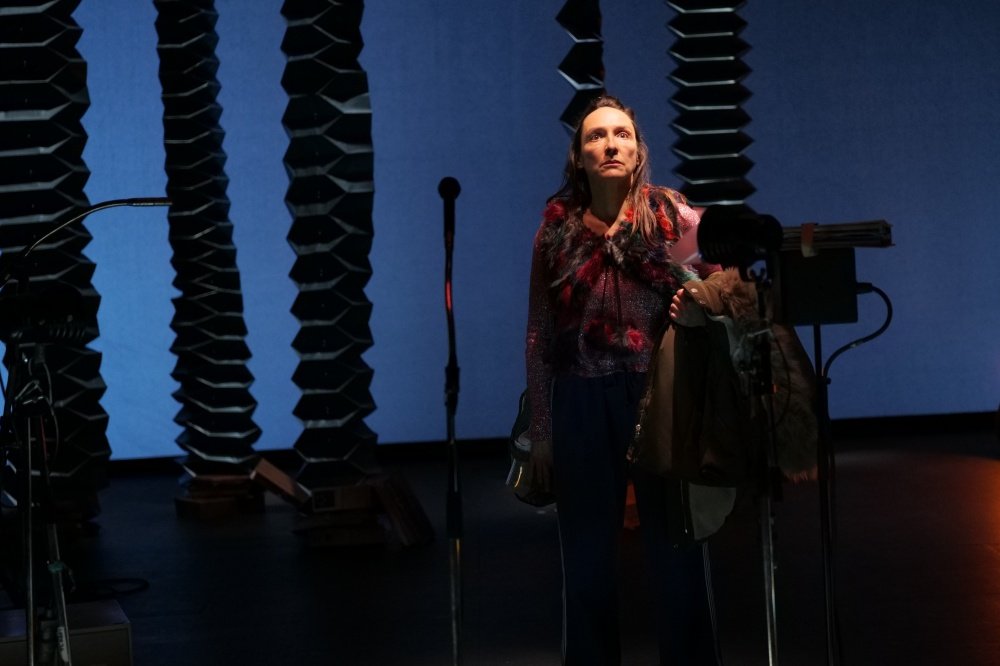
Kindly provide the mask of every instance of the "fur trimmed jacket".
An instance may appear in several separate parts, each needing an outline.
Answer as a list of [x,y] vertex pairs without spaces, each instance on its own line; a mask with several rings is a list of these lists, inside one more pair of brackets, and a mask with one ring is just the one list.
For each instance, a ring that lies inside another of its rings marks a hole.
[[729,269],[683,285],[709,317],[706,327],[670,326],[663,335],[653,361],[637,427],[637,434],[631,455],[635,463],[655,473],[685,481],[685,497],[693,524],[686,526],[697,540],[716,532],[732,508],[736,489],[762,476],[768,424],[766,416],[753,392],[759,369],[757,340],[770,329],[770,360],[773,388],[776,464],[787,478],[798,480],[814,477],[818,439],[814,372],[793,328],[759,320],[755,286],[742,280],[734,269]]

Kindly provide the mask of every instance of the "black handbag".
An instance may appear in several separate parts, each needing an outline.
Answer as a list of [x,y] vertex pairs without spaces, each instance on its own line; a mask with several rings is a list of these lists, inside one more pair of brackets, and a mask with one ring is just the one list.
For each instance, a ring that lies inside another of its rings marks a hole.
[[530,407],[527,397],[527,391],[522,391],[518,401],[518,411],[508,441],[508,448],[511,459],[511,465],[506,484],[511,487],[516,497],[527,504],[540,507],[549,505],[555,502],[554,492],[542,490],[534,477],[530,462],[532,443],[527,434],[531,420]]

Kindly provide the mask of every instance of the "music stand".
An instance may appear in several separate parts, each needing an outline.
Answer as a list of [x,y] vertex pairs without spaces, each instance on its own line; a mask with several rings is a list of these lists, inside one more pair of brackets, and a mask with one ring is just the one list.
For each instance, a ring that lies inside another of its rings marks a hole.
[[[854,247],[886,247],[892,245],[890,225],[885,220],[820,226],[812,223],[785,229],[771,216],[758,214],[744,205],[732,206],[718,205],[705,209],[698,230],[698,247],[704,262],[739,267],[740,277],[757,285],[758,316],[767,328],[754,334],[757,345],[751,376],[754,381],[754,396],[760,396],[766,418],[765,459],[766,469],[762,480],[761,525],[769,663],[774,666],[778,663],[775,602],[772,501],[780,496],[781,474],[776,461],[769,332],[766,308],[767,292],[773,293],[773,321],[793,325],[812,325],[814,338],[814,360],[817,384],[815,402],[818,429],[817,466],[819,480],[827,633],[827,661],[830,666],[839,665],[839,650],[834,590],[832,553],[834,525],[832,514],[833,451],[828,403],[827,372],[831,361],[843,352],[880,335],[891,321],[891,303],[882,291],[870,285],[859,285],[855,278]],[[820,327],[825,324],[857,322],[857,295],[863,291],[876,291],[888,305],[888,318],[879,330],[837,350],[823,365]],[[762,261],[766,264],[762,270],[753,269]]]
[[873,334],[841,348],[824,364],[821,329],[823,325],[858,322],[857,296],[865,291],[876,291],[885,297],[884,293],[870,285],[861,285],[856,280],[855,247],[887,247],[892,245],[890,225],[882,220],[870,222],[822,226],[809,224],[783,230],[783,243],[777,264],[775,321],[794,326],[812,326],[814,348],[813,360],[816,379],[815,403],[818,431],[817,457],[826,630],[827,665],[840,665],[839,628],[836,609],[833,552],[836,525],[833,511],[835,465],[829,402],[829,365],[836,356],[850,348],[878,336],[888,327],[892,311],[881,328]]

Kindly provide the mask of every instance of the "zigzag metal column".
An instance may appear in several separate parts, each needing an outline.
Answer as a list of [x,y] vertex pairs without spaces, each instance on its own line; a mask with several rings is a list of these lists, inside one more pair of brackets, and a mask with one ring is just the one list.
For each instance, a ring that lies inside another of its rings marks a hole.
[[560,117],[562,124],[572,132],[581,114],[591,100],[604,93],[603,43],[601,35],[601,15],[598,0],[567,0],[555,19],[573,38],[574,44],[564,60],[560,63],[558,70],[575,90],[574,96]]
[[672,150],[682,158],[676,173],[685,182],[681,189],[694,205],[742,205],[755,190],[745,177],[754,164],[742,153],[752,141],[742,130],[751,120],[741,107],[751,94],[740,82],[751,72],[740,58],[750,47],[738,37],[747,24],[735,12],[746,3],[732,0],[671,0],[667,3],[679,13],[668,25],[678,38],[668,52],[678,64],[670,77],[679,87],[671,102],[680,110],[674,125],[679,137]]
[[282,82],[290,100],[282,121],[291,140],[284,161],[291,180],[285,201],[294,220],[287,238],[298,256],[290,275],[300,289],[292,310],[302,326],[292,345],[301,357],[293,379],[303,392],[294,412],[304,425],[295,447],[303,461],[297,480],[311,489],[356,483],[372,466],[376,436],[363,421],[375,408],[370,392],[372,372],[362,359],[362,353],[372,345],[369,323],[371,305],[363,291],[372,273],[368,258],[372,242],[373,156],[367,76],[357,60],[363,46],[360,29],[363,5],[360,0],[286,0],[281,11],[289,25],[281,48],[288,58]]
[[[90,203],[83,190],[90,174],[82,158],[87,136],[80,121],[89,107],[85,64],[75,46],[82,32],[72,15],[80,0],[4,4],[0,9],[0,247],[6,258],[22,249]],[[68,285],[80,293],[85,333],[79,343],[47,344],[44,351],[59,427],[57,452],[50,461],[53,489],[64,508],[83,513],[78,518],[90,518],[98,512],[96,489],[104,484],[105,463],[111,452],[106,437],[107,415],[99,403],[106,387],[100,374],[101,354],[85,346],[98,336],[97,313],[100,299],[91,282],[95,266],[82,253],[93,236],[78,222],[35,250],[27,268],[33,293],[51,305],[44,292]]]
[[171,349],[178,357],[172,376],[181,384],[174,396],[182,406],[174,420],[185,428],[176,441],[188,454],[183,464],[190,477],[186,498],[178,497],[178,512],[196,512],[208,505],[229,501],[231,510],[237,502],[259,499],[249,482],[250,463],[256,459],[252,446],[261,433],[251,417],[257,405],[249,391],[253,378],[246,364],[251,355],[247,347],[240,279],[232,237],[223,144],[224,132],[219,123],[221,109],[216,100],[220,87],[215,75],[219,64],[215,55],[217,14],[212,0],[153,0],[158,12],[156,23],[164,115],[164,136],[166,152],[167,192],[173,202],[168,214],[176,288],[182,293],[174,299],[175,312],[171,326],[177,336]]

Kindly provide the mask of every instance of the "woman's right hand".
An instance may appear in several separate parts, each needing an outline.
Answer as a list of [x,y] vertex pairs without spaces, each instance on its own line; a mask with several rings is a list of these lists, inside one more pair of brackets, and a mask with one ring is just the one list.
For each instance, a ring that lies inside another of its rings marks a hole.
[[700,305],[682,288],[677,290],[672,299],[669,309],[669,315],[672,320],[679,325],[688,327],[705,326],[707,322],[706,316]]
[[532,446],[529,463],[533,486],[536,491],[548,493],[552,492],[553,450],[551,440],[540,440],[532,442]]

